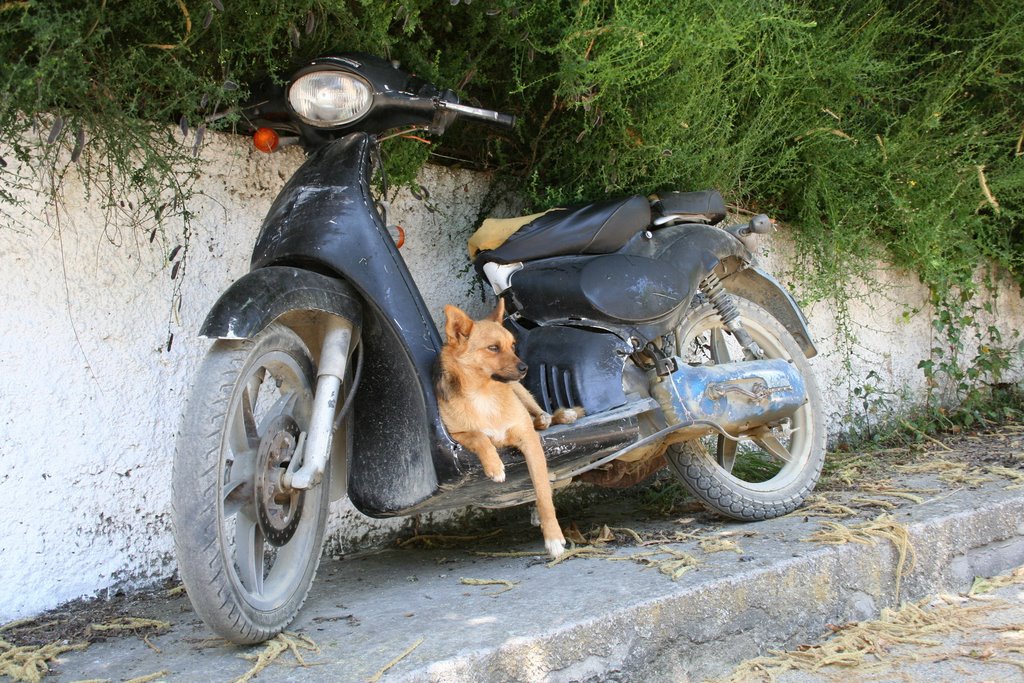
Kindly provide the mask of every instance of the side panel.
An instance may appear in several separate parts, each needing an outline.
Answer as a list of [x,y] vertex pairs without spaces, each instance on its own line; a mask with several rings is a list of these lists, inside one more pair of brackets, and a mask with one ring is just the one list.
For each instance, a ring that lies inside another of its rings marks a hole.
[[526,318],[541,323],[559,322],[640,323],[659,319],[690,300],[692,293],[674,265],[667,260],[659,260],[631,254],[616,253],[596,256],[568,256],[529,262],[511,278],[516,308]]
[[557,257],[529,262],[511,276],[511,297],[516,312],[526,319],[542,325],[551,323],[596,327],[615,331],[624,337],[632,335],[659,334],[687,309],[701,282],[723,259],[736,258],[743,262],[751,261],[750,254],[738,239],[718,228],[696,224],[670,226],[636,235],[618,253],[592,256]]
[[584,406],[588,414],[594,414],[624,405],[627,401],[623,386],[623,368],[629,348],[621,339],[610,333],[564,326],[548,326],[529,329],[515,329],[520,356],[530,367],[523,382],[546,411],[553,412],[560,407]]

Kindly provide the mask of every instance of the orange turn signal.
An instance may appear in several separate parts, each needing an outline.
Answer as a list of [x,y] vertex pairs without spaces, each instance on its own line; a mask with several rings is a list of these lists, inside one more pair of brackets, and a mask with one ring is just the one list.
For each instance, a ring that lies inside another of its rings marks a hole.
[[397,225],[391,225],[387,228],[390,235],[395,242],[397,248],[401,249],[405,241],[405,231],[402,226],[395,224]]
[[280,139],[277,133],[272,129],[263,127],[257,129],[253,136],[253,142],[255,147],[259,150],[266,153],[272,153],[279,145]]

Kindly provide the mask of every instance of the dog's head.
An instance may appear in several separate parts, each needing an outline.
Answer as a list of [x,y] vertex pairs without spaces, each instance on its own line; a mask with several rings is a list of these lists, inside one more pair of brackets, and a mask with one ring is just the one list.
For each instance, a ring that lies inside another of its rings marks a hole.
[[463,371],[474,373],[478,378],[487,378],[502,382],[520,381],[526,375],[527,365],[515,354],[515,338],[502,324],[504,313],[504,302],[499,298],[497,307],[487,318],[475,321],[459,308],[449,305],[445,307],[447,346],[451,351],[452,357]]

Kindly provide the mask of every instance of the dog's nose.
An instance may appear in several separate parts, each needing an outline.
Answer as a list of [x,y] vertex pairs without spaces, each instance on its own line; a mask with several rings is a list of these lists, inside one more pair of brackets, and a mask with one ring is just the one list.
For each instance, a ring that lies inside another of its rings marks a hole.
[[517,365],[517,369],[521,374],[525,375],[528,369],[528,365],[525,363],[520,361]]

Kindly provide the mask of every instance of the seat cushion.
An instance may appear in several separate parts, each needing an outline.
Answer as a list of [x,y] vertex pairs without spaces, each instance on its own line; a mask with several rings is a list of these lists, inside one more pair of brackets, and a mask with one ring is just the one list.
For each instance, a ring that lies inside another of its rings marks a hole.
[[654,217],[654,224],[658,226],[679,223],[697,223],[714,224],[723,220],[726,216],[726,206],[720,193],[714,189],[710,190],[687,192],[667,192],[652,196],[651,201]]
[[487,219],[470,240],[470,256],[480,262],[512,263],[556,256],[612,253],[618,250],[633,236],[650,225],[651,213],[649,201],[640,195],[625,198],[564,208],[558,208],[518,219]]

